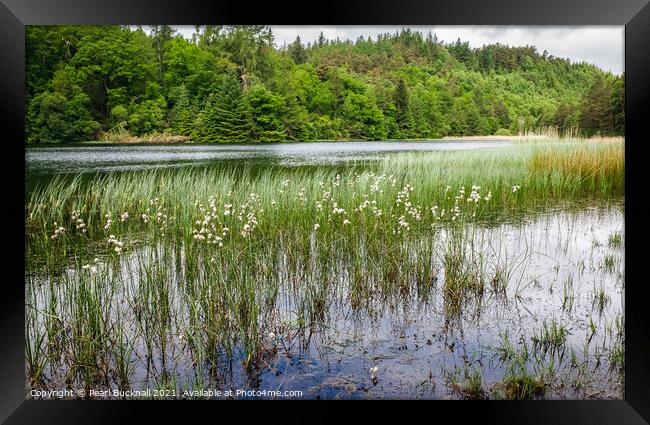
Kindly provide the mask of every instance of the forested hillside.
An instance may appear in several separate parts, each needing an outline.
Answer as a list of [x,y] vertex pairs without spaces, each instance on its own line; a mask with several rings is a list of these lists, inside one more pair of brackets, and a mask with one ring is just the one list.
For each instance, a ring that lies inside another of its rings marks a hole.
[[509,134],[549,126],[586,135],[622,135],[624,130],[624,77],[609,74],[590,64],[578,63],[537,52],[535,47],[509,47],[497,44],[475,49],[460,40],[450,44],[441,43],[434,35],[405,30],[373,39],[360,38],[354,42],[320,38],[314,43],[303,44],[299,39],[287,46],[275,47],[269,27],[236,27],[198,26],[191,41],[184,38],[168,26],[151,26],[149,33],[120,26],[31,26],[26,29],[26,142],[31,143],[97,141],[117,131],[135,136],[164,133],[188,136],[196,142],[229,142],[302,140],[374,140],[498,134]]

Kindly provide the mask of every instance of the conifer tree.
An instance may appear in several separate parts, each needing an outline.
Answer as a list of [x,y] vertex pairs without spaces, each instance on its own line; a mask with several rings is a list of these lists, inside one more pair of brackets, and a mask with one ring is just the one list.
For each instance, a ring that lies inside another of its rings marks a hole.
[[587,135],[602,134],[607,134],[612,132],[613,122],[613,117],[611,108],[612,92],[611,87],[603,77],[599,77],[594,82],[584,97],[582,103],[581,118],[580,122],[582,131]]
[[302,44],[299,35],[294,42],[289,45],[288,51],[295,64],[301,64],[306,62],[308,57],[307,56],[307,52]]
[[248,142],[252,140],[253,126],[250,108],[244,94],[238,78],[232,74],[227,74],[215,93],[211,94],[207,100],[202,119],[204,126],[201,137],[202,141],[223,143],[242,142]]
[[400,129],[402,134],[408,134],[412,126],[412,121],[409,109],[409,97],[406,85],[403,79],[400,79],[395,90],[394,98],[396,109],[396,115],[395,115],[397,124]]
[[327,44],[327,40],[325,37],[323,32],[321,31],[318,38],[317,43],[318,48],[322,47]]
[[193,119],[189,96],[189,92],[184,85],[179,88],[179,94],[171,112],[173,130],[178,134],[186,136],[190,136],[192,132]]

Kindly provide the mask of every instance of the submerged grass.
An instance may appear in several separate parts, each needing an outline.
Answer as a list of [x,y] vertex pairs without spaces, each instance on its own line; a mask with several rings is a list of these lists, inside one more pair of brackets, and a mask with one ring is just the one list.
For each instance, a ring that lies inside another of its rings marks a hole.
[[[511,219],[557,201],[619,198],[623,193],[623,147],[621,142],[521,143],[504,149],[397,154],[362,170],[294,170],[274,167],[257,173],[189,168],[172,171],[149,171],[91,176],[60,176],[26,194],[26,302],[26,369],[32,387],[47,386],[44,381],[74,383],[84,388],[107,387],[129,388],[137,381],[151,381],[173,387],[177,385],[172,369],[181,363],[195,372],[187,387],[200,388],[223,377],[234,357],[252,374],[279,345],[303,339],[308,330],[327,325],[328,308],[344,293],[352,307],[371,311],[378,302],[389,303],[414,293],[425,300],[441,275],[445,309],[450,317],[460,315],[469,299],[480,303],[485,292],[505,293],[512,263],[501,260],[489,276],[476,232],[477,225]],[[526,398],[537,395],[545,385],[518,367],[503,385],[506,398]],[[553,323],[538,337],[540,345],[558,348],[566,342],[566,329]],[[480,371],[467,376],[466,394],[478,398],[483,396]],[[135,363],[144,364],[145,376],[135,377]],[[290,336],[285,323],[296,323],[298,330]],[[504,347],[504,356],[512,356],[512,347]]]

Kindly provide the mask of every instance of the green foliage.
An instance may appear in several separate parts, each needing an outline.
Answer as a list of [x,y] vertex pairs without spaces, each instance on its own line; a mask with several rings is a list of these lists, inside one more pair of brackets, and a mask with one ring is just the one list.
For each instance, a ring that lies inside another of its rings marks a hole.
[[394,100],[395,104],[395,120],[401,133],[399,134],[408,134],[413,125],[409,109],[409,100],[408,91],[405,83],[403,79],[400,79],[395,90]]
[[129,115],[128,109],[123,105],[117,105],[111,109],[110,116],[110,122],[112,126],[115,126],[127,122]]
[[624,84],[622,80],[613,80],[600,76],[590,86],[589,90],[583,98],[581,107],[580,126],[583,132],[588,135],[599,134],[611,134],[615,133],[622,134],[624,130]]
[[263,142],[277,142],[286,140],[286,135],[282,119],[286,106],[283,98],[274,94],[261,85],[258,85],[248,93],[248,101],[252,110],[254,125],[254,139]]
[[613,122],[612,125],[614,134],[624,134],[625,130],[625,80],[624,82],[625,74],[620,78],[614,79],[612,91],[612,118]]
[[191,137],[194,123],[193,110],[190,101],[190,94],[188,89],[183,84],[181,86],[170,92],[170,100],[173,100],[173,105],[170,111],[170,119],[172,128],[177,134]]
[[372,105],[368,98],[362,94],[350,93],[346,97],[340,110],[348,123],[350,137],[354,139],[360,139],[381,140],[386,138],[386,131],[383,125],[383,114],[376,106]]
[[186,87],[191,98],[200,100],[216,89],[219,72],[235,71],[236,67],[233,63],[226,61],[217,62],[216,58],[209,52],[197,45],[189,42],[181,37],[176,37],[167,43],[167,49],[164,61],[165,66],[164,81],[170,92],[182,85]]
[[297,37],[295,41],[289,46],[288,51],[293,61],[297,64],[301,64],[306,62],[308,57],[307,52],[301,42],[300,37]]
[[144,100],[139,103],[132,103],[128,120],[128,127],[131,132],[137,136],[159,132],[166,128],[166,120],[165,120],[167,104],[165,99],[161,92],[161,88],[156,82],[147,82],[146,85]]
[[132,133],[138,136],[155,132],[159,132],[165,128],[165,103],[161,100],[145,100],[147,101],[131,105],[131,112],[128,119],[128,127]]
[[227,74],[223,79],[217,91],[209,96],[205,107],[202,112],[201,123],[202,127],[199,134],[199,142],[217,142],[221,143],[238,142],[251,142],[253,135],[253,124],[250,107],[245,97],[240,82],[234,74]]
[[356,42],[325,39],[323,33],[313,45],[297,40],[284,47],[274,48],[271,30],[263,26],[198,26],[191,40],[185,39],[170,26],[153,26],[148,33],[122,26],[28,26],[26,33],[26,63],[27,141],[31,143],[84,141],[119,124],[135,135],[167,130],[205,142],[347,139],[373,140],[519,133],[544,127],[556,127],[560,132],[587,135],[622,135],[624,131],[624,77],[615,76],[590,65],[538,53],[533,46],[512,47],[496,44],[474,49],[466,42],[440,43],[435,35],[406,29],[394,34],[381,34],[375,39],[360,37]]
[[33,98],[29,106],[26,119],[27,143],[46,142],[57,143],[74,142],[90,140],[94,138],[100,127],[99,123],[93,120],[89,110],[90,98],[82,92],[77,86],[68,96],[59,92],[45,91]]
[[82,38],[77,51],[71,59],[70,64],[74,70],[74,78],[90,98],[91,112],[101,121],[109,112],[113,104],[128,103],[130,97],[135,97],[143,92],[147,82],[151,80],[153,71],[152,54],[148,39],[139,37],[137,33],[133,33],[128,30],[117,27],[102,27],[104,33],[102,37],[96,40],[87,41],[87,36]]

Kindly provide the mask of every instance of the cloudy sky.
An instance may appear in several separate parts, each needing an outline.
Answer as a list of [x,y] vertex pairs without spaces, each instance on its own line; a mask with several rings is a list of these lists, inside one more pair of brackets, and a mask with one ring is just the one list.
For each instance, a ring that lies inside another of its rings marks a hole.
[[[437,35],[439,39],[445,42],[452,42],[459,38],[463,41],[468,41],[472,47],[480,47],[485,44],[499,43],[514,46],[534,45],[540,53],[547,50],[550,55],[568,58],[575,62],[583,61],[594,64],[603,69],[620,75],[624,69],[624,26],[529,26],[525,27],[511,26],[409,26],[408,28],[417,29],[425,34],[431,31]],[[354,41],[360,36],[376,38],[379,33],[393,33],[404,26],[271,26],[277,47],[293,41],[299,35],[303,43],[315,41],[321,31],[330,39],[338,37],[342,40],[349,39]],[[189,38],[195,29],[191,26],[178,26],[179,32]]]

